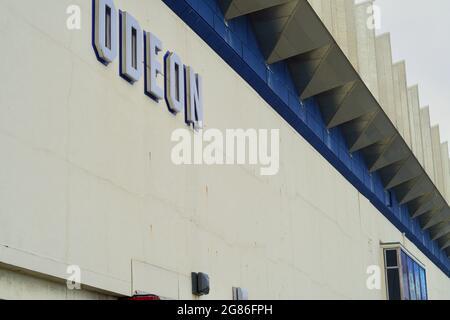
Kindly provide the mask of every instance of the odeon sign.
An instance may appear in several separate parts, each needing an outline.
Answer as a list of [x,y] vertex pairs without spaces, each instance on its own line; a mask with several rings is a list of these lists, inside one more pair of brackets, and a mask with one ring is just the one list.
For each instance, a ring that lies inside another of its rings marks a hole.
[[145,93],[157,102],[165,97],[169,110],[176,115],[185,109],[185,120],[188,125],[192,125],[196,129],[203,128],[203,108],[201,87],[202,83],[201,78],[190,66],[184,66],[179,56],[173,52],[167,52],[164,57],[164,67],[165,85],[164,90],[157,85],[157,75],[163,76],[163,66],[159,59],[163,48],[162,42],[151,32],[143,31],[136,19],[126,11],[117,11],[113,0],[93,0],[93,46],[98,60],[106,66],[115,60],[119,56],[119,64],[120,74],[124,79],[133,84],[139,80],[144,74],[144,87]]

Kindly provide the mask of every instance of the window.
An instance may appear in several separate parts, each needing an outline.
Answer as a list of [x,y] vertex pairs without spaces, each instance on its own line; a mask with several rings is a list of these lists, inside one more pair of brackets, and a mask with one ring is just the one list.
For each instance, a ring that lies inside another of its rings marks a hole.
[[384,248],[384,254],[386,278],[387,296],[389,300],[427,300],[428,298],[427,293],[426,272],[423,266],[403,249],[400,245],[393,247],[388,247]]

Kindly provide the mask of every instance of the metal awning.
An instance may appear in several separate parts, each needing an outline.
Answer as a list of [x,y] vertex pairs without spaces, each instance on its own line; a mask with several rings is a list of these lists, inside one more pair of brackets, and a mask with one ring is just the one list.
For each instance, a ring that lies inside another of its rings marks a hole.
[[285,60],[289,69],[300,99],[315,98],[318,103],[325,122],[328,128],[340,127],[345,136],[350,152],[361,151],[370,171],[379,173],[386,190],[392,190],[401,204],[407,205],[412,219],[419,219],[422,228],[429,231],[433,240],[437,241],[450,258],[450,208],[411,150],[386,114],[315,12],[306,0],[218,0],[227,20],[247,15],[252,24],[261,49],[268,65]]

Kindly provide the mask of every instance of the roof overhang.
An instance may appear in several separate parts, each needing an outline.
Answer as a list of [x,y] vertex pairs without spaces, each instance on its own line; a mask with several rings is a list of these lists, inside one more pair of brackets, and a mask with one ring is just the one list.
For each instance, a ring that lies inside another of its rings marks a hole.
[[431,236],[450,257],[450,208],[411,150],[327,29],[308,2],[303,0],[218,0],[227,20],[247,15],[252,24],[261,49],[268,65],[285,60],[289,69],[300,99],[315,98],[328,128],[340,127],[345,137],[350,152],[361,151],[370,171],[379,173],[386,190],[392,190],[401,204],[407,205],[412,219],[419,219],[422,229],[430,231]]

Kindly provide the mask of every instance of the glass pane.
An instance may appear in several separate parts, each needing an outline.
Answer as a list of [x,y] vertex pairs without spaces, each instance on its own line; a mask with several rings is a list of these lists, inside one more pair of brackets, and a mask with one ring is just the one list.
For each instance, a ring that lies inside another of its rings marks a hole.
[[394,267],[398,266],[397,257],[397,250],[393,249],[395,250],[387,250],[385,251],[386,257],[386,266],[389,267]]
[[426,278],[426,274],[424,269],[422,268],[420,268],[420,276],[421,288],[422,300],[426,300],[428,299],[427,294]]
[[417,300],[421,300],[420,279],[420,273],[419,266],[415,261],[414,263],[414,273],[416,288],[416,292]]
[[409,300],[410,298],[409,284],[408,273],[407,259],[407,255],[402,251],[401,254],[402,270],[403,290],[403,299],[405,300]]
[[408,275],[409,280],[410,298],[411,300],[415,300],[417,299],[416,296],[415,284],[414,273],[413,262],[411,258],[409,257],[407,257]]
[[399,270],[397,269],[389,269],[387,270],[388,284],[389,300],[401,300],[400,283]]

